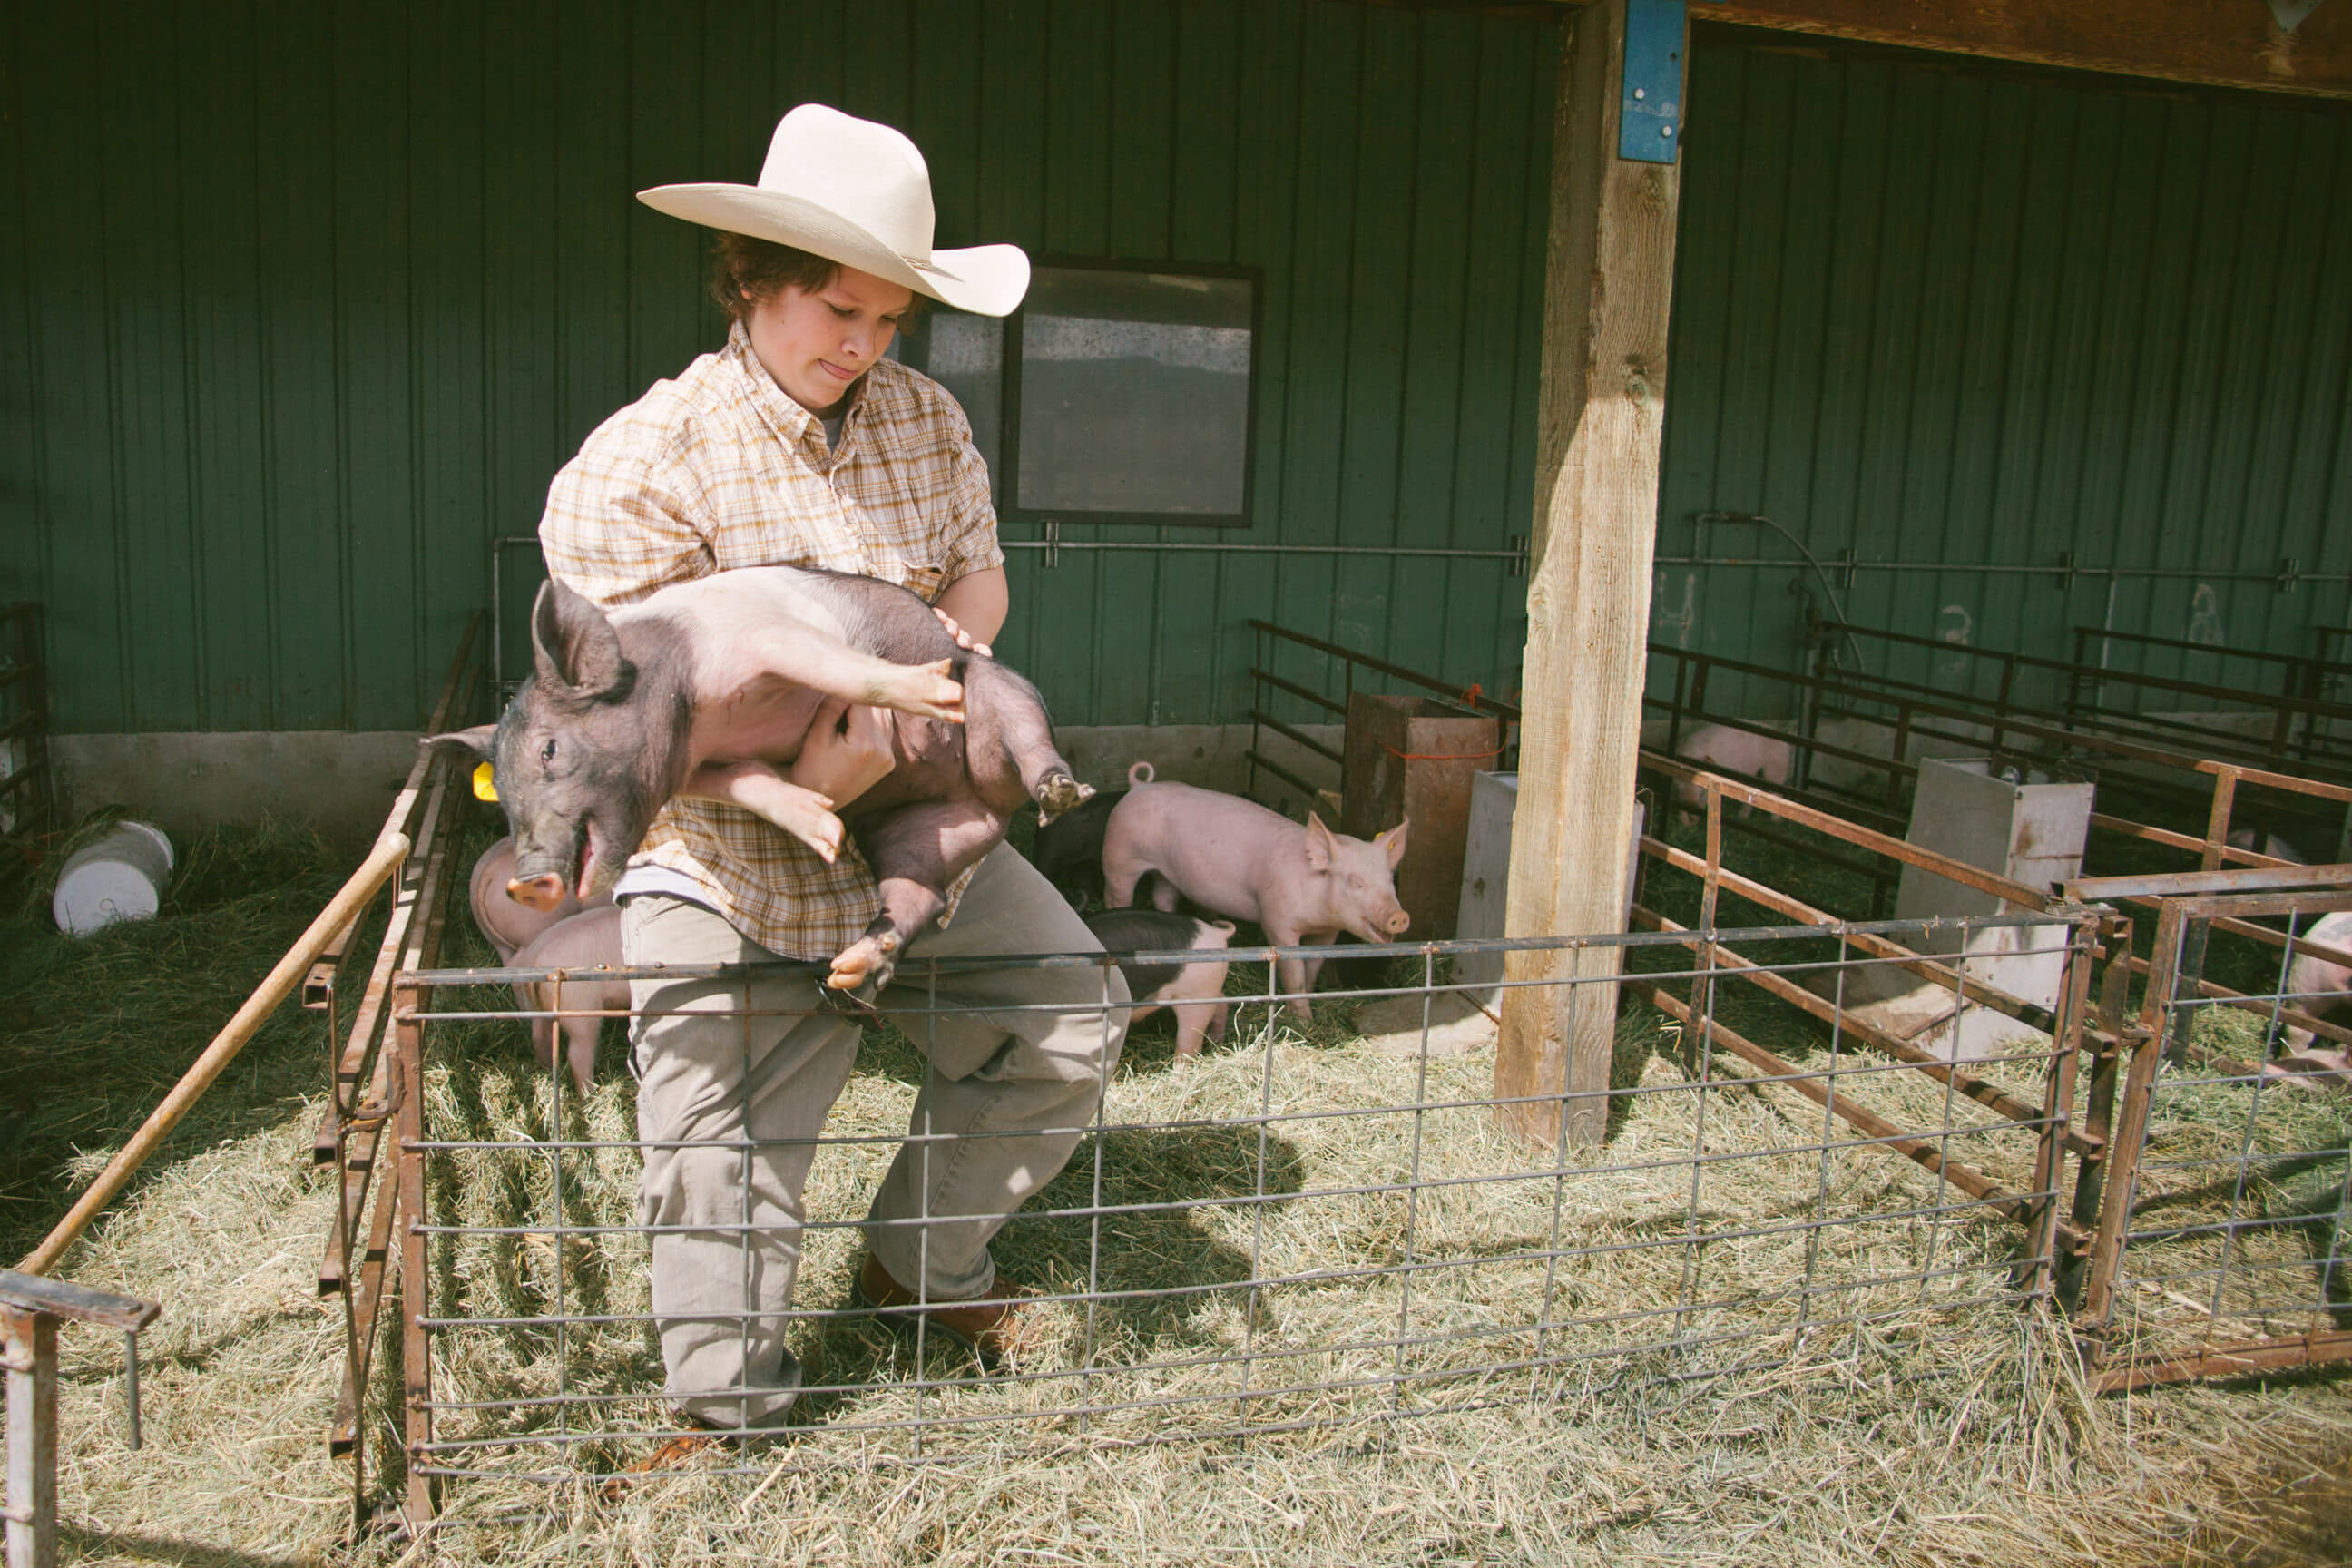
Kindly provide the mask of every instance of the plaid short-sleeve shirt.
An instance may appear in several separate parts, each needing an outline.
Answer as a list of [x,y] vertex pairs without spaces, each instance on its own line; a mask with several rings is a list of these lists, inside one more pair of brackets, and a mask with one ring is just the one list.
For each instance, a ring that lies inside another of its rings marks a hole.
[[[606,607],[633,604],[666,585],[738,567],[780,564],[829,568],[901,584],[932,601],[960,577],[1003,563],[986,475],[962,410],[940,384],[894,361],[879,361],[863,376],[841,426],[838,447],[829,447],[822,422],[783,393],[754,357],[740,321],[721,352],[705,355],[606,420],[553,479],[539,535],[551,573]],[[858,937],[881,906],[872,874],[853,847],[830,868],[798,840],[743,808],[709,802],[673,800],[659,812],[630,865],[660,867],[695,885],[702,900],[760,945],[793,957],[827,958]]]

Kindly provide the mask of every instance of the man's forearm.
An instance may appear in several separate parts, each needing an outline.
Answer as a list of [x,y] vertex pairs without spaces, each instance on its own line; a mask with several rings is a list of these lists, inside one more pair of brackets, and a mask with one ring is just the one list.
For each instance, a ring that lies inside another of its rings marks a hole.
[[949,585],[936,603],[936,607],[950,615],[977,643],[992,644],[1004,625],[1009,612],[1009,589],[1005,573],[1003,567],[992,567],[966,574]]

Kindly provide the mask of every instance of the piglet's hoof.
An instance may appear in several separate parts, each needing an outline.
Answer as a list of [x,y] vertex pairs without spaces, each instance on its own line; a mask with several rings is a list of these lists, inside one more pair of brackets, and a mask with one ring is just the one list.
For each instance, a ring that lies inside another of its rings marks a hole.
[[879,1017],[879,1010],[870,1002],[853,992],[827,988],[820,988],[818,1005],[822,1010],[839,1016],[861,1019]]
[[1082,804],[1097,793],[1093,787],[1080,783],[1067,773],[1057,770],[1047,773],[1041,782],[1036,794],[1041,823],[1048,823]]
[[825,984],[827,989],[842,993],[854,993],[870,984],[877,993],[889,983],[895,968],[895,953],[900,942],[896,932],[885,931],[867,934],[836,955]]

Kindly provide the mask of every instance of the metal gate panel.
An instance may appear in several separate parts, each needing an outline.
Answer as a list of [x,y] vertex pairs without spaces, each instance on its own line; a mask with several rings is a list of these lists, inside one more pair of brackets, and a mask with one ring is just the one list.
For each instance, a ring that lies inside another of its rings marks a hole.
[[[2293,945],[2282,951],[2266,992],[2225,992],[2190,971],[2204,937],[2216,921],[2289,920],[2301,933],[2315,916],[2352,909],[2352,891],[2300,891],[2168,897],[2161,902],[2142,1006],[2128,1034],[2116,1139],[2082,1311],[2101,1347],[2093,1385],[2105,1392],[2205,1376],[2240,1375],[2352,1358],[2352,1074],[2328,1069],[2326,1053],[2273,1063],[2269,1037],[2282,1030],[2292,1051],[2298,1014],[2326,1000],[2321,990],[2332,978]],[[2245,1005],[2268,1004],[2268,1017]]]

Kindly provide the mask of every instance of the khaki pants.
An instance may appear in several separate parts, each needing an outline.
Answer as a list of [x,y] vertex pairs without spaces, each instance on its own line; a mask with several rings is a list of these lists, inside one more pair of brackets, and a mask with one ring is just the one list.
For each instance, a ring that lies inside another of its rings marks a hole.
[[[754,1148],[646,1149],[639,1209],[647,1226],[715,1228],[657,1231],[651,1238],[651,1289],[671,1403],[688,1416],[725,1427],[771,1422],[791,1405],[800,1372],[785,1350],[785,1318],[801,1255],[803,1189],[823,1123],[853,1069],[860,1034],[855,1020],[822,1010],[816,979],[775,977],[751,983],[751,1011],[809,1016],[745,1016],[742,981],[633,982],[633,1051],[642,1140],[751,1142]],[[961,971],[939,975],[936,1005],[954,1015],[902,1014],[932,1005],[922,958],[1099,951],[1101,945],[1060,894],[1007,845],[985,858],[948,929],[924,931],[905,949],[896,983],[877,1003],[928,1056],[906,1143],[876,1194],[865,1226],[866,1243],[893,1278],[935,1300],[987,1296],[995,1279],[988,1244],[1008,1216],[1064,1167],[1094,1116],[1124,1037],[1128,993],[1118,970],[1090,967]],[[631,964],[757,962],[774,958],[702,906],[657,895],[626,900],[622,917],[624,959]]]

